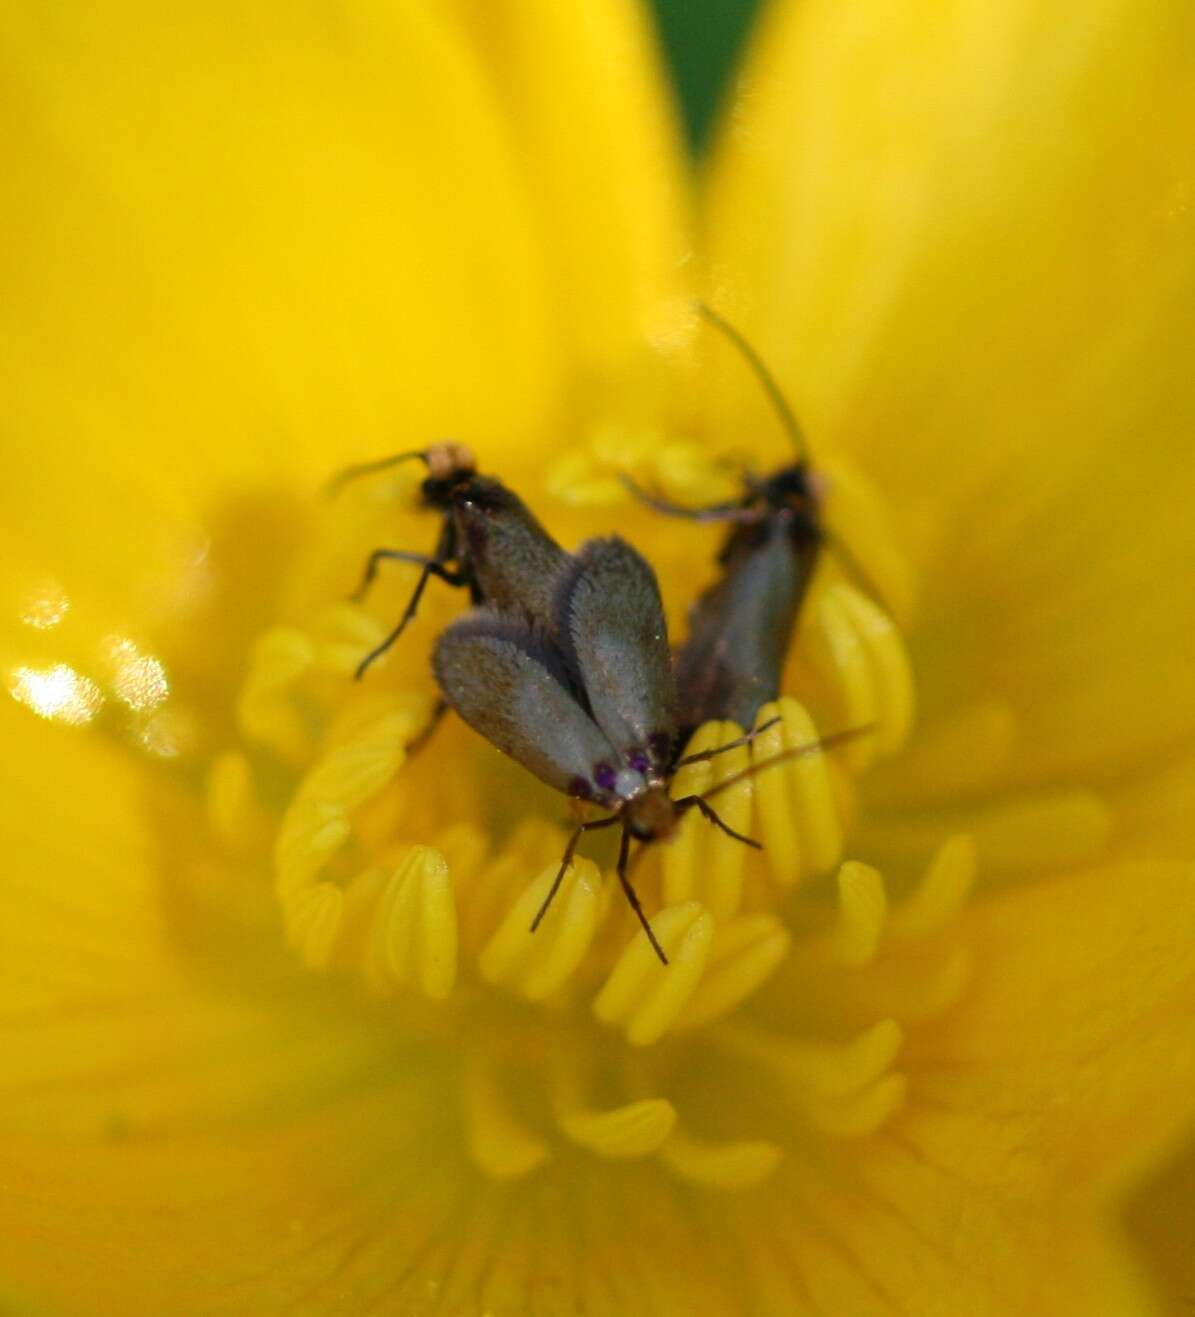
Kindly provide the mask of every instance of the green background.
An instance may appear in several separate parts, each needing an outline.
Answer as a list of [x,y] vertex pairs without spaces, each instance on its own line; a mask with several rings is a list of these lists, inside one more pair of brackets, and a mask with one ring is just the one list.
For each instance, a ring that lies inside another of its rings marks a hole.
[[698,151],[705,145],[721,92],[746,35],[759,0],[652,0],[665,49],[671,64],[691,145]]

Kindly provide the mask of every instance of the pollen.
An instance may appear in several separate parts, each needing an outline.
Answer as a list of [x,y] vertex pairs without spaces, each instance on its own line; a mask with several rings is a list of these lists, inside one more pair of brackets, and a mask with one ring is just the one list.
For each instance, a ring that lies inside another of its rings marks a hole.
[[[463,605],[438,585],[403,638],[358,680],[360,660],[386,637],[418,577],[405,562],[384,573],[365,603],[336,602],[324,591],[262,633],[250,652],[235,709],[239,741],[212,756],[206,774],[205,808],[212,839],[236,862],[268,870],[282,939],[304,972],[389,1004],[406,1021],[414,1008],[452,1083],[444,1098],[459,1127],[461,1149],[483,1180],[510,1181],[543,1174],[562,1157],[655,1164],[666,1179],[708,1193],[743,1193],[768,1180],[805,1138],[864,1139],[892,1119],[909,1097],[902,1057],[909,1030],[950,1006],[968,983],[970,955],[951,930],[975,879],[982,849],[967,830],[946,839],[904,838],[898,868],[852,850],[867,777],[906,745],[917,714],[913,677],[900,626],[886,604],[840,567],[817,572],[779,698],[764,703],[749,728],[724,719],[697,728],[669,788],[673,797],[708,797],[722,828],[692,808],[669,838],[634,853],[630,875],[666,964],[628,908],[613,871],[616,848],[600,831],[560,870],[565,841],[580,815],[450,716],[440,720],[426,655],[437,628]],[[678,544],[628,499],[623,474],[680,502],[734,498],[737,476],[724,458],[660,432],[608,425],[541,473],[543,510],[563,522],[617,505],[629,538],[650,543],[666,597],[695,578]],[[357,581],[381,512],[349,499],[331,506],[317,549],[333,559],[303,568],[305,581],[329,581],[340,570],[346,595]],[[865,573],[909,607],[908,578],[874,533],[859,556]],[[435,530],[406,511],[395,515],[412,535]]]

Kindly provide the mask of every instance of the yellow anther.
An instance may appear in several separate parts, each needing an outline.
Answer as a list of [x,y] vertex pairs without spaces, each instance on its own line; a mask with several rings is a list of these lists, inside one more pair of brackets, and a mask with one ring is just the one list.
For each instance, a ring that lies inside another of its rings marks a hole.
[[817,947],[830,961],[847,966],[862,966],[874,957],[882,935],[887,916],[887,895],[882,877],[876,869],[856,861],[848,861],[840,867],[837,877],[839,904],[835,923]]
[[[831,587],[818,593],[813,601],[812,614],[805,635],[811,664],[829,688],[835,691],[844,726],[848,728],[878,726],[883,712],[865,645],[838,591]],[[876,752],[876,735],[873,731],[848,744],[840,753],[857,773],[873,762]]]
[[[731,916],[741,905],[744,868],[748,847],[706,820],[696,809],[690,809],[669,843],[661,851],[664,901],[669,905],[693,898],[702,902],[717,919]],[[749,766],[749,750],[741,745],[705,761],[683,766],[675,775],[670,790],[675,799],[704,793]],[[750,834],[752,782],[746,780],[717,795],[712,805],[727,826],[744,835]],[[707,722],[694,734],[684,752],[686,756],[721,747],[743,736],[742,729],[732,722]]]
[[391,876],[378,903],[365,954],[366,977],[376,988],[391,984],[417,986],[428,998],[443,999],[449,995],[455,983],[457,959],[457,934],[455,901],[447,862],[438,851],[426,846],[414,846]]
[[325,751],[342,744],[371,739],[384,724],[404,745],[426,729],[433,708],[433,698],[429,693],[406,690],[381,690],[376,687],[354,686],[351,696],[326,730],[322,741]]
[[708,966],[700,982],[675,1023],[676,1029],[693,1029],[723,1018],[753,994],[775,970],[788,951],[791,939],[780,920],[770,915],[740,916],[718,926],[712,942]]
[[911,664],[900,632],[890,617],[872,600],[849,584],[842,583],[830,587],[863,645],[875,694],[878,723],[872,736],[874,753],[878,756],[889,755],[902,747],[912,727],[915,713],[915,693]]
[[769,1069],[793,1097],[843,1098],[870,1086],[891,1067],[903,1044],[904,1032],[893,1018],[880,1021],[846,1041],[796,1040],[742,1027],[727,1027],[717,1035],[732,1049]]
[[718,1142],[700,1141],[678,1127],[660,1150],[660,1159],[677,1178],[696,1187],[732,1192],[739,1192],[759,1186],[772,1175],[782,1159],[782,1151],[776,1144],[760,1140]]
[[512,906],[524,893],[531,875],[538,873],[546,857],[560,857],[566,841],[560,830],[542,818],[530,817],[521,821],[496,857],[488,864],[475,871],[468,887],[468,899],[462,903],[462,936],[465,944],[476,955],[507,917]]
[[625,493],[616,473],[608,469],[590,453],[582,449],[574,449],[558,456],[549,467],[546,479],[547,492],[552,496],[574,506],[611,506],[624,500]]
[[559,1128],[573,1142],[606,1159],[629,1159],[646,1157],[656,1153],[672,1133],[676,1120],[676,1110],[670,1102],[661,1098],[639,1100],[606,1110],[591,1109],[580,1104],[573,1095],[557,1099],[556,1118]]
[[298,789],[297,799],[335,801],[347,812],[358,807],[381,791],[393,778],[405,760],[404,742],[410,731],[410,719],[404,711],[381,718],[360,733],[356,739],[343,741],[331,747],[309,772]]
[[385,629],[377,617],[354,604],[342,603],[325,610],[314,619],[311,628],[311,636],[315,652],[314,664],[319,671],[338,675],[353,676],[363,657],[374,649],[384,637]]
[[302,719],[290,699],[292,688],[312,667],[315,657],[314,648],[305,633],[293,627],[277,627],[263,634],[255,644],[250,661],[249,674],[240,694],[237,709],[238,727],[248,741],[265,746],[285,760],[302,759],[310,750],[310,736]]
[[967,834],[960,834],[948,839],[939,849],[921,882],[911,895],[892,915],[889,921],[890,935],[896,938],[909,939],[924,937],[941,929],[956,915],[964,903],[974,883],[977,867],[974,840]]
[[238,853],[247,852],[264,834],[267,817],[257,801],[251,766],[246,755],[237,751],[227,751],[216,756],[209,766],[205,786],[205,808],[210,827],[222,845]]
[[671,1027],[695,990],[705,970],[713,938],[714,920],[696,901],[670,907],[651,917],[653,930],[670,961],[663,966],[641,929],[628,944],[594,1002],[594,1014],[605,1023],[622,1027],[629,1042],[639,1047],[655,1042]]
[[548,1158],[548,1148],[515,1114],[507,1099],[507,1084],[495,1070],[493,1062],[482,1055],[466,1067],[463,1078],[463,1095],[467,1146],[473,1163],[491,1178],[502,1181],[522,1178],[537,1169]]
[[288,901],[313,881],[325,863],[343,844],[350,834],[351,828],[342,806],[332,801],[300,799],[294,802],[284,816],[276,839],[274,855],[276,891],[285,910]]
[[547,866],[514,903],[479,958],[479,973],[485,982],[504,985],[530,1001],[544,1000],[562,986],[582,961],[596,932],[600,907],[601,876],[596,866],[588,859],[575,859],[564,877],[550,908],[534,934],[529,927],[551,888],[559,868],[558,861]]
[[859,1138],[868,1136],[881,1129],[903,1105],[907,1091],[907,1079],[903,1074],[893,1073],[885,1075],[867,1088],[842,1099],[829,1100],[819,1097],[808,1097],[800,1103],[805,1120],[820,1133],[839,1138]]
[[[841,824],[826,756],[819,750],[777,763],[772,767],[762,767],[749,779],[755,796],[759,835],[764,844],[765,859],[774,881],[783,886],[793,886],[802,876],[832,868],[840,856],[842,840]],[[802,704],[789,696],[761,707],[755,719],[757,728],[779,717],[778,724],[756,735],[751,744],[752,766],[763,766],[783,752],[816,743],[820,734]]]
[[286,909],[287,934],[289,943],[303,965],[308,969],[321,971],[327,968],[332,958],[341,921],[344,898],[341,890],[329,883],[319,883],[302,891]]

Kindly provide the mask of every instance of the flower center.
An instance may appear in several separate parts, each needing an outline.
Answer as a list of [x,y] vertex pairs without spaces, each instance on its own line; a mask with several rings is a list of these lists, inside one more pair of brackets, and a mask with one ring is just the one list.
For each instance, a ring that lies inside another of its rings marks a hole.
[[[433,1002],[429,1026],[452,1054],[464,1141],[476,1166],[499,1180],[528,1174],[569,1144],[605,1160],[656,1156],[675,1177],[707,1188],[742,1189],[766,1179],[800,1133],[857,1138],[883,1125],[904,1098],[899,1062],[905,1025],[951,1002],[966,970],[959,948],[941,935],[974,879],[974,850],[964,835],[945,841],[895,909],[880,871],[844,856],[856,780],[874,760],[900,749],[913,722],[912,680],[901,634],[886,608],[834,561],[823,561],[805,604],[782,695],[759,709],[753,729],[718,720],[699,727],[685,755],[732,747],[679,768],[670,794],[711,797],[726,828],[763,842],[756,852],[691,809],[668,842],[643,847],[631,877],[668,963],[661,962],[622,898],[603,836],[570,866],[541,925],[530,928],[561,867],[569,805],[450,717],[433,728],[436,694],[426,662],[431,636],[462,605],[452,590],[428,591],[408,633],[358,681],[353,673],[403,611],[415,570],[397,565],[364,604],[343,603],[370,549],[391,544],[421,551],[436,537],[435,517],[416,510],[415,473],[400,471],[329,504],[324,524],[296,569],[293,610],[258,638],[239,697],[238,720],[244,746],[213,761],[207,780],[208,816],[227,846],[247,851],[268,838],[283,935],[308,971],[353,976],[373,991]],[[713,576],[715,542],[630,504],[619,470],[693,505],[727,499],[727,472],[694,446],[607,435],[553,463],[537,510],[566,546],[616,524],[652,558],[681,633],[694,579]],[[871,521],[859,532],[843,526],[868,577],[907,607],[907,574]],[[786,755],[844,728],[861,733],[838,746]],[[833,472],[830,485],[849,492],[851,476]]]

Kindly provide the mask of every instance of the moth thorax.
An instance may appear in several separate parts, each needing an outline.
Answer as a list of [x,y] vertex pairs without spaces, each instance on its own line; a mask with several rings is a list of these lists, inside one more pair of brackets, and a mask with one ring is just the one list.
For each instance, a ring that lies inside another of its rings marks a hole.
[[653,786],[628,801],[622,813],[631,834],[640,840],[667,839],[675,829],[678,819],[675,805],[663,786]]

